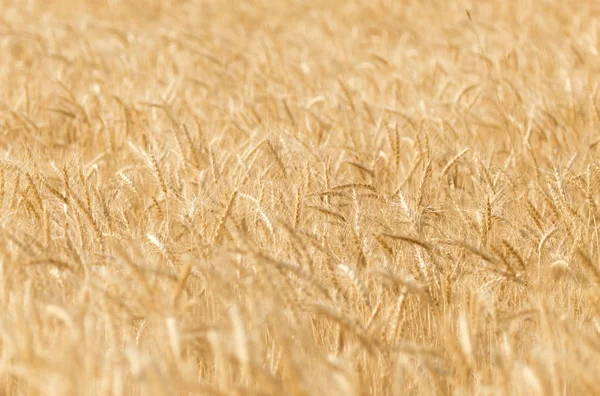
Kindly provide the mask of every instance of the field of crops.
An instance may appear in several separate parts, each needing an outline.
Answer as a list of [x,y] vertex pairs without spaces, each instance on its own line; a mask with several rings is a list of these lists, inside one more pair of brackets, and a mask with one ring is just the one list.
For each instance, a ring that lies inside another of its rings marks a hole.
[[600,160],[600,5],[597,1],[286,0],[156,0],[0,1],[0,394],[14,395],[600,395]]

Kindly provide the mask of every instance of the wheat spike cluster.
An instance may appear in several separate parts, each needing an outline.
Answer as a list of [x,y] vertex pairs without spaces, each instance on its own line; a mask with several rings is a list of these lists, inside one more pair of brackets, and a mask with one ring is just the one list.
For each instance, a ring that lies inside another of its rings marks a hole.
[[454,1],[158,0],[0,1],[0,395],[600,395],[600,160],[600,4],[595,1]]

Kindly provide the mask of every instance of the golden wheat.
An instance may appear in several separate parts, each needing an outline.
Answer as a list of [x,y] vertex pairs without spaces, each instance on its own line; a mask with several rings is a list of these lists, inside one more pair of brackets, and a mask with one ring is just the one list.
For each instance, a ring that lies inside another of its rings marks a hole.
[[8,395],[397,395],[428,394],[561,395],[600,394],[596,379],[600,365],[600,238],[598,234],[600,91],[596,2],[455,1],[327,1],[108,0],[0,2],[0,93],[0,393]]

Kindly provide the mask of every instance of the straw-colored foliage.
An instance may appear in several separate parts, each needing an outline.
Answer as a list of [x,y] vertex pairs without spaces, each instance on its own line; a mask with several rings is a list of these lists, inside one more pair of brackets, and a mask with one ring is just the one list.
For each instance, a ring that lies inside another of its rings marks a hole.
[[433,1],[109,0],[59,1],[1,1],[0,30],[0,393],[10,395],[456,395],[579,395],[600,393],[600,211],[600,111],[600,8],[596,1]]

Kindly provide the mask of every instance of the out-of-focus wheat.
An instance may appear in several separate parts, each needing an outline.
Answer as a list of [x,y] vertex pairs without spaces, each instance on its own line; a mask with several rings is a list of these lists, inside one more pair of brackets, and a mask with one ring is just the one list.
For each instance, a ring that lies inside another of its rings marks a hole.
[[247,395],[480,394],[600,394],[597,378],[600,365],[600,239],[598,235],[599,74],[598,2],[520,2],[334,1],[323,2],[244,0],[232,3],[213,0],[0,2],[0,337],[0,393],[10,395],[77,395],[242,394]]

